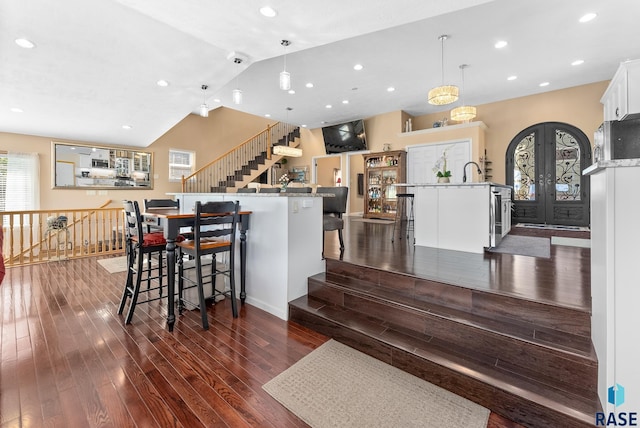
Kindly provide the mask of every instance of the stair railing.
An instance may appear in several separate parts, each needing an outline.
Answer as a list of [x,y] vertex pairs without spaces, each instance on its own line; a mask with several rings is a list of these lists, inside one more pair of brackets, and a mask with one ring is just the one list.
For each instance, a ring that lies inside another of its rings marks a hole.
[[283,144],[294,140],[291,137],[296,129],[295,125],[279,122],[273,125],[267,126],[266,130],[259,133],[208,163],[187,177],[182,176],[182,193],[208,193],[217,188],[224,187],[230,187],[229,182],[239,180],[244,168],[248,168],[251,161],[255,161],[260,155],[265,155],[267,159],[271,159],[272,145]]

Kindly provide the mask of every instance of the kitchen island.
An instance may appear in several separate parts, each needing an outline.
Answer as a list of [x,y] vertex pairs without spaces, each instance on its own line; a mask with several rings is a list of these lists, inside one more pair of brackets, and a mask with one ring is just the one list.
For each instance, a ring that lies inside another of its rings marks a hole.
[[414,229],[415,245],[475,253],[483,253],[484,249],[495,246],[503,236],[509,232],[510,226],[511,187],[489,182],[479,183],[397,184],[398,187],[408,188],[407,192],[414,193]]

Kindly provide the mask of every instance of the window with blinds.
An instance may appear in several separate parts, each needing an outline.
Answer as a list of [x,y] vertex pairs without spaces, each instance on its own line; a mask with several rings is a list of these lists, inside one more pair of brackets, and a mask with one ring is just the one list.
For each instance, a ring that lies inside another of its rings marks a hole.
[[39,208],[39,162],[37,154],[23,153],[14,153],[0,152],[0,211],[14,211],[35,210]]
[[169,154],[169,181],[181,181],[182,177],[187,177],[193,173],[195,169],[195,152],[189,151],[170,149]]

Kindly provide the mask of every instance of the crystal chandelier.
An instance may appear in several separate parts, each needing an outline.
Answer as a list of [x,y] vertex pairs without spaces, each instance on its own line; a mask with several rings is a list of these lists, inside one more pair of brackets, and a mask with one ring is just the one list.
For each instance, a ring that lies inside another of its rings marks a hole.
[[457,107],[452,110],[450,114],[451,120],[465,122],[469,121],[476,117],[476,107],[464,105],[464,91],[465,93],[464,84],[464,69],[468,67],[468,64],[463,64],[458,67],[461,69],[462,81],[462,106]]
[[441,42],[441,67],[442,85],[431,89],[428,94],[428,102],[433,105],[444,105],[452,103],[458,100],[459,90],[457,86],[444,84],[444,41],[450,36],[446,35],[442,35],[438,37]]

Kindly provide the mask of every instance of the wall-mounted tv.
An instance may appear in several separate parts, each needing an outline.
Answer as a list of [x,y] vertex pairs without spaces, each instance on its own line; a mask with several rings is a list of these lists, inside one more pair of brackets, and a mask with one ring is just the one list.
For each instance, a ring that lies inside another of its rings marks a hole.
[[364,120],[357,120],[353,121],[324,127],[322,129],[326,152],[328,154],[352,151],[366,150],[367,148],[364,125]]

